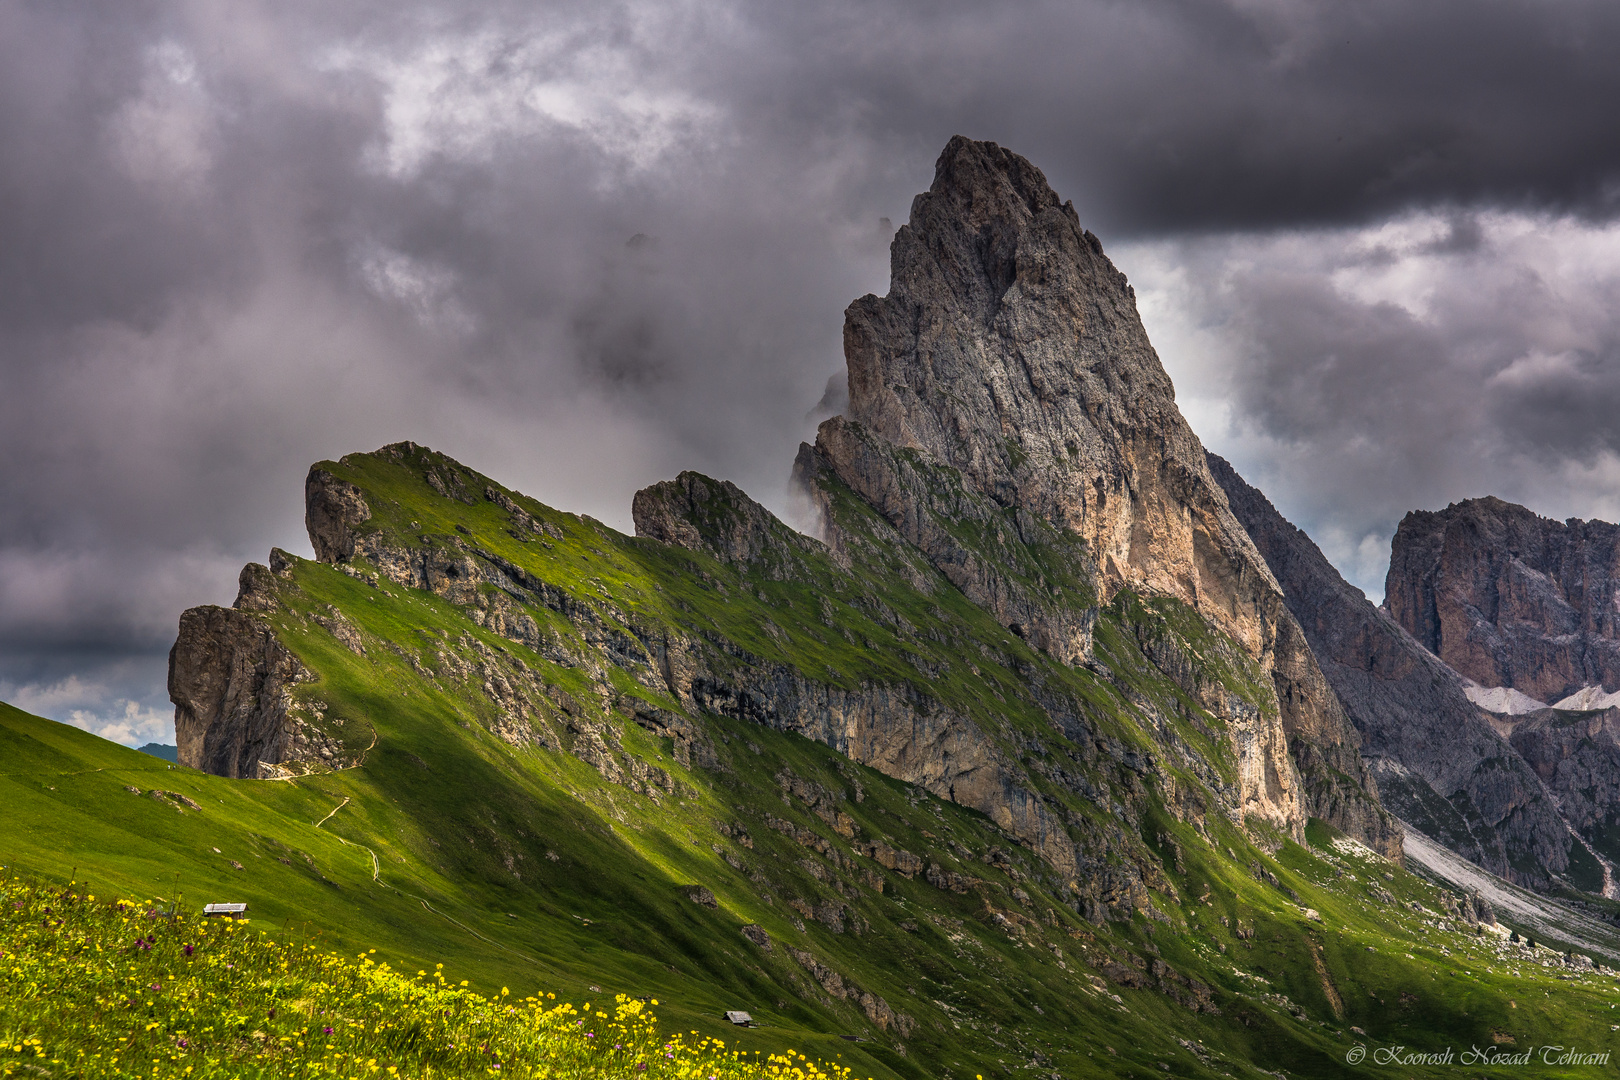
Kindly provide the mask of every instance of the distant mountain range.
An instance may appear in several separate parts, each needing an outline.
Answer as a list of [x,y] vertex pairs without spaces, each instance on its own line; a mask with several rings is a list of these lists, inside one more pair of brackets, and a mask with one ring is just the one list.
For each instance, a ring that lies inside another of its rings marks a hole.
[[[1614,897],[1614,861],[1620,857],[1620,750],[1613,735],[1619,715],[1599,692],[1583,691],[1553,710],[1509,685],[1484,686],[1451,667],[1417,635],[1439,646],[1442,630],[1414,615],[1435,605],[1397,600],[1388,608],[1377,608],[1338,574],[1307,536],[1282,518],[1260,492],[1245,484],[1225,462],[1212,456],[1213,471],[1230,496],[1232,507],[1264,554],[1335,691],[1364,739],[1363,749],[1386,804],[1409,824],[1479,865],[1510,880],[1539,889],[1571,889]],[[1421,559],[1412,553],[1418,515],[1409,515],[1396,537],[1388,590],[1390,597],[1486,590],[1472,580],[1456,581],[1456,563]],[[1507,594],[1489,604],[1491,615],[1523,638],[1529,634]],[[1470,629],[1479,636],[1484,617],[1477,605],[1447,606],[1447,626],[1456,625],[1455,611],[1467,611]],[[1535,517],[1497,500],[1482,500],[1447,512],[1488,505]],[[1588,703],[1603,711],[1572,713],[1566,710]],[[1414,586],[1405,579],[1418,567],[1425,580]],[[1492,678],[1492,672],[1475,665],[1473,675]]]

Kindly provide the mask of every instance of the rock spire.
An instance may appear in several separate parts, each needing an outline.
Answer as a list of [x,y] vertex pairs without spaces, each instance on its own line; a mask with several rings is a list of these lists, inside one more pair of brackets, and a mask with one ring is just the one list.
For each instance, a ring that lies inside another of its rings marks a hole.
[[[955,137],[940,155],[932,188],[914,199],[910,219],[891,242],[891,291],[855,301],[846,312],[844,339],[850,398],[847,413],[822,424],[814,448],[800,453],[799,474],[827,469],[882,513],[963,590],[1057,657],[1084,661],[1089,625],[1076,609],[1078,598],[1055,597],[963,549],[951,514],[1000,518],[1028,544],[1048,529],[1082,540],[1104,603],[1121,589],[1183,601],[1236,642],[1275,682],[1279,712],[1235,723],[1246,811],[1298,832],[1306,815],[1321,811],[1346,822],[1383,819],[1358,753],[1359,740],[1323,678],[1270,572],[1210,475],[1202,446],[1175,404],[1173,386],[1148,339],[1129,284],[1034,165],[995,144]],[[1388,847],[1387,828],[1373,838]]]

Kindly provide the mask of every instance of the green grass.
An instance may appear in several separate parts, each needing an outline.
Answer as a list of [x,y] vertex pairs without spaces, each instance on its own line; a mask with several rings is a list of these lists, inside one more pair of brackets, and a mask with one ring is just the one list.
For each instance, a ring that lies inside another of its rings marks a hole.
[[[1004,837],[980,816],[863,770],[862,829],[981,876],[986,884],[962,896],[894,876],[881,898],[857,907],[874,928],[860,938],[831,934],[812,920],[799,932],[782,902],[788,892],[815,898],[823,884],[799,865],[810,853],[746,812],[727,815],[748,828],[754,847],[731,850],[775,866],[776,903],[766,904],[710,848],[690,844],[703,819],[683,816],[684,834],[614,821],[615,833],[640,839],[578,873],[523,887],[429,872],[417,861],[371,880],[369,855],[324,835],[354,802],[317,830],[304,809],[320,783],[360,786],[352,773],[288,783],[234,781],[141,764],[142,755],[9,709],[4,724],[6,761],[31,764],[28,781],[7,778],[8,860],[31,868],[79,866],[80,888],[193,911],[208,900],[248,900],[255,919],[242,933],[348,954],[367,953],[401,971],[449,969],[487,996],[505,985],[524,998],[552,991],[568,1001],[619,993],[660,998],[660,1017],[672,1026],[766,1053],[786,1046],[878,1076],[923,1060],[930,1075],[996,1075],[1039,1054],[1061,1072],[1126,1076],[1173,1061],[1178,1075],[1252,1074],[1249,1064],[1319,1075],[1352,1075],[1341,1061],[1363,1027],[1376,1045],[1440,1046],[1512,1035],[1518,1044],[1607,1045],[1613,977],[1558,978],[1564,971],[1461,928],[1443,935],[1425,926],[1438,904],[1438,890],[1370,853],[1336,853],[1329,829],[1313,825],[1313,848],[1286,845],[1275,859],[1252,847],[1236,828],[1218,827],[1204,844],[1194,829],[1166,819],[1151,821],[1180,851],[1168,878],[1182,901],[1162,924],[1141,917],[1095,928],[1041,896],[1038,861],[1013,847],[1030,904],[1011,897],[1011,877],[946,854],[950,840],[974,850]],[[737,726],[722,734],[760,746],[763,767],[728,788],[733,797],[837,842],[840,838],[770,779],[783,768],[823,785],[850,783],[829,751],[791,735]],[[881,1034],[794,984],[781,945],[811,949],[925,1024],[902,1059],[876,1043]],[[1160,960],[1210,986],[1221,1015],[1194,1014],[1154,989],[1120,985],[1107,964]],[[562,819],[550,819],[549,841],[571,861],[607,837],[575,827],[586,843],[568,843]],[[365,817],[345,835],[383,854],[390,822]],[[778,944],[770,958],[759,957],[735,929],[747,920],[762,923]],[[734,1035],[715,1019],[723,1007],[748,1007],[764,1026]],[[709,881],[722,905],[712,912],[683,899],[679,881]],[[193,810],[123,790],[126,783],[184,793],[205,809]],[[1343,1003],[1337,1015],[1310,960],[1315,945]],[[116,800],[117,827],[104,814],[62,815],[65,807]],[[1377,901],[1374,886],[1430,909],[1428,916]],[[601,889],[564,893],[565,878],[602,874]],[[1250,861],[1268,868],[1301,902],[1249,873]],[[205,805],[234,794],[241,802],[225,816]],[[653,873],[657,864],[697,866],[702,874]],[[1213,1063],[1206,1068],[1180,1041],[1201,1043]],[[832,1036],[856,1031],[875,1042],[852,1044]],[[34,857],[17,850],[17,836],[28,835]],[[1024,918],[1009,931],[994,914]],[[1316,908],[1325,922],[1306,919],[1301,905]]]
[[157,901],[96,896],[76,887],[50,888],[14,877],[0,882],[0,970],[7,982],[0,1000],[0,1076],[215,1077],[577,1077],[736,1080],[845,1080],[848,1069],[807,1059],[789,1047],[767,1054],[728,1049],[724,1040],[669,1031],[654,1016],[658,1001],[599,995],[575,1005],[547,992],[514,998],[506,986],[486,998],[436,965],[408,974],[363,952],[351,958],[332,954],[284,929],[273,938],[228,920],[204,918]]

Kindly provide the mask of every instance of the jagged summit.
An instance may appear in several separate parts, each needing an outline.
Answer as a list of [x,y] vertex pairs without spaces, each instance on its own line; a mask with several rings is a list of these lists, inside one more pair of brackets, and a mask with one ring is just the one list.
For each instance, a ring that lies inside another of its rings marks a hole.
[[888,297],[863,296],[846,311],[845,341],[850,397],[847,418],[877,437],[959,470],[969,488],[1005,507],[1017,507],[1085,537],[1109,586],[1131,583],[1185,599],[1230,622],[1235,598],[1226,572],[1206,573],[1193,546],[1206,542],[1218,560],[1265,588],[1270,576],[1225,512],[1224,499],[1207,474],[1200,444],[1175,405],[1173,387],[1149,342],[1127,281],[1032,164],[996,145],[955,137],[941,154],[933,187],[914,201],[911,220],[892,242],[892,287]]
[[[826,421],[795,467],[813,493],[815,476],[830,473],[878,510],[950,580],[1005,624],[1066,663],[1084,662],[1089,646],[1088,608],[1124,589],[1180,600],[1239,644],[1274,681],[1276,709],[1239,719],[1245,807],[1296,832],[1308,814],[1319,814],[1381,846],[1398,846],[1359,757],[1359,740],[1328,687],[1273,577],[1210,474],[1201,444],[1177,408],[1172,384],[1149,341],[1125,277],[1032,164],[998,145],[955,137],[940,155],[932,188],[915,199],[910,220],[893,238],[890,295],[862,297],[847,309],[844,336],[850,398],[847,414]],[[1012,573],[1002,555],[1013,541],[1065,552],[1060,562],[1092,590],[1054,588],[1049,575]]]

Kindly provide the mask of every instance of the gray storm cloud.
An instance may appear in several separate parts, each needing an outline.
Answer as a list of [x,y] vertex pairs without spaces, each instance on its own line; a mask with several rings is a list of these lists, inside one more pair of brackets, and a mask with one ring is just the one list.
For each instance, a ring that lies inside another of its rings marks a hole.
[[1547,516],[1616,518],[1620,507],[1620,227],[1518,212],[1484,211],[1468,216],[1421,212],[1366,227],[1157,241],[1126,247],[1150,326],[1199,434],[1262,487],[1319,542],[1351,580],[1378,599],[1394,527],[1404,512],[1488,493],[1522,503]]
[[0,693],[10,701],[131,741],[161,734],[163,657],[184,606],[231,599],[236,569],[274,544],[302,551],[300,479],[310,461],[409,437],[444,450],[549,502],[627,527],[631,492],[686,467],[722,475],[782,509],[793,447],[837,401],[842,308],[859,294],[886,289],[888,239],[951,133],[997,140],[1036,161],[1138,284],[1149,326],[1197,429],[1314,534],[1352,578],[1375,590],[1393,523],[1404,510],[1491,491],[1547,512],[1615,515],[1620,506],[1616,213],[1620,208],[1620,145],[1611,116],[1620,10],[1601,3],[1138,3],[914,4],[571,3],[458,5],[169,2],[36,5],[0,0]]

